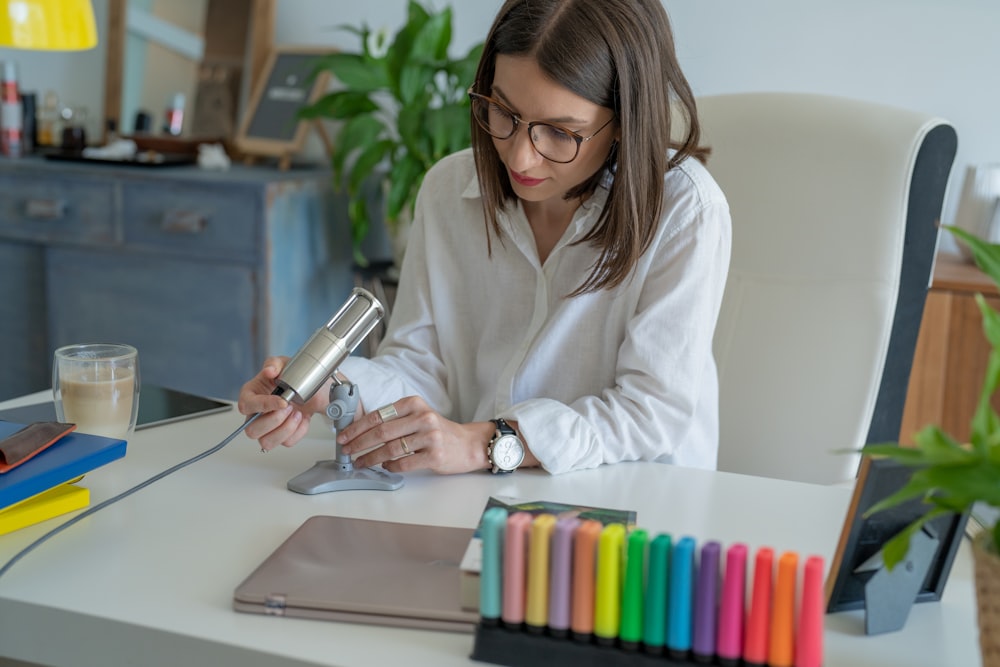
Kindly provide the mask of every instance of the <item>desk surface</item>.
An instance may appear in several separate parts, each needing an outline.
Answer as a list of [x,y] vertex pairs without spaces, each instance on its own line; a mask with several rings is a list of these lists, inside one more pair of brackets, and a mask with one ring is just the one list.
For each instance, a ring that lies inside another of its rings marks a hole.
[[[625,464],[556,476],[530,470],[507,476],[475,474],[448,477],[411,474],[398,492],[352,491],[305,497],[285,490],[287,480],[332,454],[332,441],[319,429],[293,449],[262,454],[242,435],[222,450],[101,511],[60,534],[20,561],[0,581],[0,655],[38,663],[79,667],[209,665],[217,666],[336,665],[468,665],[472,636],[236,613],[231,607],[233,589],[308,517],[321,514],[465,527],[474,527],[489,495],[500,494],[638,510],[638,525],[653,531],[733,542],[824,556],[829,564],[850,497],[851,490],[643,463]],[[826,667],[979,665],[971,554],[963,544],[941,603],[916,605],[903,631],[878,637],[865,637],[861,611],[826,616]],[[95,504],[221,441],[242,422],[235,411],[136,432],[125,458],[85,476]],[[0,565],[61,520],[54,520],[0,537]],[[21,399],[0,404],[6,408],[26,401]]]

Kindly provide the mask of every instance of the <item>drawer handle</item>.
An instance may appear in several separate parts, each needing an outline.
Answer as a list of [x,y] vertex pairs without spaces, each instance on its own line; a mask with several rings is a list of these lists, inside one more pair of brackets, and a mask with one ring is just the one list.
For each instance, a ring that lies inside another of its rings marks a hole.
[[25,207],[26,218],[40,220],[59,220],[65,218],[68,206],[64,200],[58,199],[27,199]]
[[208,217],[199,211],[172,210],[164,213],[161,223],[161,229],[167,233],[180,234],[198,234],[203,233],[208,224]]

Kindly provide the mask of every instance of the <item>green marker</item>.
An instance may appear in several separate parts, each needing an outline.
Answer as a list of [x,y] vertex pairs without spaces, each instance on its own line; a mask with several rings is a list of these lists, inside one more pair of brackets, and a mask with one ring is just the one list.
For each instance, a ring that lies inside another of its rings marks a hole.
[[645,565],[648,534],[645,529],[634,529],[628,537],[627,546],[623,595],[621,625],[619,636],[623,649],[633,651],[638,649],[643,636],[644,597],[643,592],[645,581]]
[[645,600],[643,643],[647,653],[660,654],[664,651],[666,640],[667,614],[667,604],[669,589],[670,554],[672,549],[672,540],[670,534],[659,534],[650,542],[648,558],[647,593]]

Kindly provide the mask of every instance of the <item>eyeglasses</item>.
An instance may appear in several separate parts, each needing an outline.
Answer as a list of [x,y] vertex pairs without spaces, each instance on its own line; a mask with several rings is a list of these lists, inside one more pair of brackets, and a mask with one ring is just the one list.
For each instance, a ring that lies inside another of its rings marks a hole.
[[520,125],[526,125],[530,142],[536,151],[546,159],[556,163],[570,163],[577,157],[582,143],[591,140],[614,120],[614,116],[587,138],[576,132],[550,123],[539,121],[526,122],[504,104],[493,98],[469,91],[473,115],[483,130],[496,139],[504,140],[512,137]]

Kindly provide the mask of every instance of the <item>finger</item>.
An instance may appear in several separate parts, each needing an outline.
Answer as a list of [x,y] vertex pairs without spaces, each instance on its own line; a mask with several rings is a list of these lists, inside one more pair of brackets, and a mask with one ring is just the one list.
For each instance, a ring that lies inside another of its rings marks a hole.
[[279,428],[269,433],[259,440],[262,451],[268,452],[278,446],[290,447],[297,443],[296,433],[303,419],[301,412],[295,411],[281,425]]

